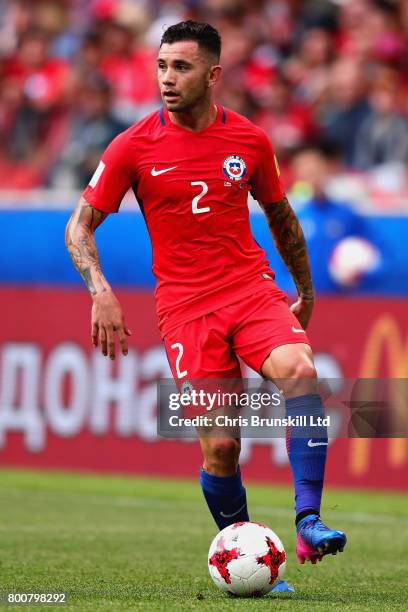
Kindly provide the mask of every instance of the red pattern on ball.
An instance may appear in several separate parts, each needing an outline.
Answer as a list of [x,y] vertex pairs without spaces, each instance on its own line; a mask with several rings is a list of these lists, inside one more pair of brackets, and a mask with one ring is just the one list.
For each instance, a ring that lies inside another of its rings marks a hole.
[[224,539],[221,537],[217,544],[217,551],[211,556],[209,560],[209,564],[215,566],[218,570],[221,576],[227,584],[231,584],[231,580],[227,565],[233,560],[239,558],[239,551],[237,548],[231,549],[226,549],[224,543]]
[[266,540],[269,550],[266,554],[260,557],[257,557],[257,563],[266,565],[269,569],[271,574],[270,584],[273,584],[276,580],[278,576],[279,568],[286,559],[285,551],[279,551],[276,546],[274,542],[266,535]]

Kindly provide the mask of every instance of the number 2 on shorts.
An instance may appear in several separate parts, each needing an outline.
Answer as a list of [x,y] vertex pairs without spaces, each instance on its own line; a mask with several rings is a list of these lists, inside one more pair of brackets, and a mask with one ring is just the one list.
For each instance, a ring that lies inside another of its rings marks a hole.
[[180,343],[175,343],[171,345],[171,349],[175,349],[179,351],[177,356],[176,359],[176,368],[177,378],[181,378],[187,375],[187,370],[185,370],[181,372],[180,369],[180,361],[183,355],[183,353],[184,349],[182,344]]

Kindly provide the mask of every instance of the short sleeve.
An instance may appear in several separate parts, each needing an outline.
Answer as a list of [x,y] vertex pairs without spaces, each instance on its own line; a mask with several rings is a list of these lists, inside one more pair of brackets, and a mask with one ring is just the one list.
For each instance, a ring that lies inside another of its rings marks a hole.
[[277,202],[282,200],[284,196],[284,191],[281,184],[279,176],[279,168],[273,148],[272,144],[266,134],[260,130],[259,135],[259,144],[257,164],[251,180],[252,187],[251,192],[254,198],[260,202],[267,203]]
[[107,213],[113,213],[118,211],[122,200],[125,194],[135,181],[135,170],[132,170],[129,162],[130,154],[126,132],[120,134],[112,141],[103,154],[98,166],[83,194],[84,199],[91,205],[100,210]]

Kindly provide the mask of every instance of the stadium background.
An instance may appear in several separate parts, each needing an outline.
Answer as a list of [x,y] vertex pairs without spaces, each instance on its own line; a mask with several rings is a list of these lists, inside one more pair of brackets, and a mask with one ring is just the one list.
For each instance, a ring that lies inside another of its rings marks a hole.
[[[356,0],[335,2],[195,0],[185,2],[86,0],[51,2],[0,2],[0,221],[2,244],[0,255],[0,465],[39,468],[56,468],[150,475],[195,477],[201,461],[197,444],[156,439],[156,380],[169,372],[156,324],[148,238],[140,212],[131,197],[126,198],[121,214],[111,217],[97,233],[104,269],[122,301],[132,332],[130,356],[114,365],[89,349],[90,300],[63,246],[64,227],[77,198],[93,172],[102,151],[116,133],[159,106],[155,81],[155,55],[163,26],[190,17],[209,21],[220,29],[224,43],[222,62],[226,71],[217,99],[265,128],[275,144],[284,184],[308,234],[318,300],[311,331],[320,374],[327,377],[408,377],[408,276],[406,267],[408,224],[408,81],[407,62],[408,2]],[[408,490],[408,445],[406,440],[353,440],[333,440],[328,467],[328,485]],[[335,282],[327,269],[331,255],[339,241],[350,235],[367,239],[381,256],[376,266],[349,286]],[[291,482],[283,440],[246,441],[243,446],[242,468],[246,478],[271,483]],[[251,201],[251,220],[256,238],[267,251],[280,285],[291,294],[291,281],[273,249],[263,217]]]

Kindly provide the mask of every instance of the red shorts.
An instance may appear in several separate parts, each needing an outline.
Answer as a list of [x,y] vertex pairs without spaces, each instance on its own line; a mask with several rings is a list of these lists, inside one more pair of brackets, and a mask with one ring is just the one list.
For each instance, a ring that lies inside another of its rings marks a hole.
[[241,371],[238,356],[247,365],[260,374],[263,363],[273,349],[286,344],[301,343],[310,344],[309,339],[289,307],[286,294],[275,285],[274,286],[203,316],[185,323],[169,331],[164,338],[165,346],[172,373],[176,381],[213,378],[241,378]]

